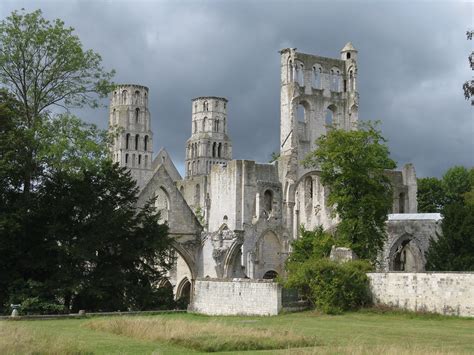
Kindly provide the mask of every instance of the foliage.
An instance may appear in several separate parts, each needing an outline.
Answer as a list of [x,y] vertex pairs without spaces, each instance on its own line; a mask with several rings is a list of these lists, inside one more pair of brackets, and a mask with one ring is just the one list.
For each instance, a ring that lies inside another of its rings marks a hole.
[[30,191],[41,174],[37,155],[39,140],[38,133],[46,128],[44,122],[49,115],[51,106],[65,107],[98,106],[98,97],[105,97],[112,87],[110,80],[115,72],[107,72],[101,67],[101,56],[91,50],[84,50],[78,37],[73,34],[73,29],[65,27],[61,20],[56,19],[52,23],[42,17],[41,10],[30,13],[14,11],[10,16],[0,22],[0,82],[16,98],[17,112],[22,133],[25,139],[22,176],[20,185],[25,196],[24,204],[28,204]]
[[445,199],[445,195],[443,187],[442,181],[434,177],[428,177],[424,178],[417,178],[418,188],[417,192],[418,210],[419,213],[431,213],[440,212],[444,203]]
[[201,225],[205,226],[205,220],[202,209],[200,206],[198,206],[195,211],[196,218],[197,218]]
[[317,309],[325,313],[334,314],[338,314],[344,311],[355,309],[369,305],[371,302],[369,286],[369,282],[366,272],[371,271],[371,265],[366,261],[359,260],[342,263],[333,262],[325,258],[322,259],[312,258],[300,264],[289,264],[289,275],[285,285],[288,287],[298,288],[303,295],[315,305]]
[[286,261],[287,265],[293,263],[301,263],[313,258],[325,258],[329,257],[332,246],[336,244],[334,237],[329,233],[325,232],[321,226],[317,227],[314,231],[307,231],[302,224],[300,227],[300,237],[291,243],[292,251]]
[[[466,81],[463,85],[464,97],[465,95],[466,100],[468,100],[471,98],[471,105],[474,105],[474,99],[472,99],[473,96],[474,98],[474,80],[470,80]],[[471,70],[474,70],[474,51],[472,51],[468,58],[469,63]],[[468,40],[472,40],[473,35],[474,31],[467,31],[466,34]]]
[[456,166],[451,168],[445,173],[440,181],[443,188],[444,197],[441,212],[443,217],[442,224],[442,232],[437,239],[432,241],[426,255],[427,262],[426,267],[429,270],[444,271],[474,271],[474,168],[468,169],[461,166]]
[[329,188],[328,203],[341,220],[337,228],[337,239],[343,243],[347,243],[360,257],[375,262],[378,252],[382,249],[385,238],[385,224],[388,213],[392,205],[392,191],[389,179],[385,172],[386,169],[392,169],[396,167],[395,162],[390,158],[388,149],[380,132],[372,122],[360,123],[358,130],[348,131],[340,129],[332,129],[318,139],[316,143],[318,148],[307,156],[304,162],[305,166],[321,169],[321,182]]
[[270,158],[269,163],[272,163],[279,160],[280,156],[280,153],[274,152],[272,152]]

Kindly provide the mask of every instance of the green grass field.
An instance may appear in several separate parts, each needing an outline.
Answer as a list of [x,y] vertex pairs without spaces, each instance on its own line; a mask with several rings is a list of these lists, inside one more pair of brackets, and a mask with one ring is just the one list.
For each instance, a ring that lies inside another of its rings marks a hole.
[[270,350],[249,350],[244,353],[313,354],[367,354],[371,353],[388,354],[417,354],[474,353],[474,319],[466,319],[427,315],[415,315],[407,313],[380,313],[365,311],[335,316],[322,315],[312,312],[293,313],[272,317],[209,317],[190,314],[169,314],[156,316],[136,317],[131,316],[56,320],[0,321],[0,354],[174,354],[197,353],[207,350],[225,350],[229,353],[238,353],[248,349],[264,348]]

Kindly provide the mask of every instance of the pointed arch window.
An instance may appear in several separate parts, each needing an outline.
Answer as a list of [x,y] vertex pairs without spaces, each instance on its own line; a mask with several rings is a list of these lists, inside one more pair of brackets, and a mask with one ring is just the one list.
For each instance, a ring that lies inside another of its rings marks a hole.
[[144,140],[144,150],[147,151],[148,149],[148,135],[145,135]]
[[126,134],[125,145],[126,147],[124,148],[129,149],[130,135],[129,133]]
[[139,137],[138,133],[135,137],[135,150],[138,150],[139,144]]

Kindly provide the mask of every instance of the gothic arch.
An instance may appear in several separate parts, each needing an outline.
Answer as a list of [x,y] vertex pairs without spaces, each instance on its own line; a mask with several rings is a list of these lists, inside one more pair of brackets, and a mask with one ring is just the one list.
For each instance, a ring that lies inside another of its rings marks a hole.
[[227,252],[224,258],[224,277],[229,278],[233,277],[235,275],[232,275],[233,268],[239,256],[241,256],[241,248],[243,243],[240,241],[235,241],[230,247]]
[[191,281],[186,277],[185,277],[177,284],[176,291],[176,299],[184,299],[188,301],[188,304],[191,298],[192,286],[192,285]]
[[277,233],[270,229],[267,229],[260,237],[257,242],[258,257],[259,263],[259,270],[257,274],[261,279],[266,271],[271,270],[281,271],[282,266],[282,262],[281,253],[283,249],[283,244],[280,238]]
[[389,271],[400,271],[415,272],[424,271],[425,259],[421,250],[416,240],[412,234],[405,233],[398,238],[397,238],[390,248],[389,257]]
[[185,262],[188,267],[191,274],[191,280],[195,280],[197,276],[197,270],[193,254],[187,248],[177,241],[173,240],[171,243],[171,247],[180,255]]

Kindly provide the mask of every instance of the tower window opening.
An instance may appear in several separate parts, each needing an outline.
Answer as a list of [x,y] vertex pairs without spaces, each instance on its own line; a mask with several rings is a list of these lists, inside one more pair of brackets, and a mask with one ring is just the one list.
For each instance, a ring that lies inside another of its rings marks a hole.
[[219,120],[216,119],[215,122],[215,132],[219,132]]
[[137,124],[139,120],[139,116],[140,110],[139,108],[136,108],[135,113],[135,121]]
[[313,84],[312,82],[313,88],[320,89],[321,89],[321,68],[313,67],[313,72],[312,70],[313,78],[312,77]]
[[271,190],[266,190],[264,193],[264,208],[267,213],[271,213],[273,204],[273,194]]
[[208,102],[206,101],[204,101],[203,106],[203,111],[208,111]]
[[135,165],[135,163],[136,157],[135,159],[135,154],[132,154],[132,167],[136,166]]
[[399,213],[405,213],[405,195],[403,192],[399,194]]
[[129,155],[127,154],[125,154],[125,162],[126,166],[128,163],[128,159]]
[[288,67],[289,76],[289,80],[291,83],[294,79],[294,70],[292,61],[290,59]]
[[137,104],[139,103],[140,93],[138,90],[134,92],[136,93],[135,94],[134,103]]
[[122,103],[125,104],[127,103],[127,92],[125,89],[122,93]]
[[148,149],[148,136],[147,134],[144,138],[144,150],[147,151]]
[[297,108],[297,114],[296,112],[297,120],[298,122],[302,122],[302,123],[306,122],[306,112],[305,107],[301,104],[299,104]]
[[212,146],[212,157],[215,158],[216,156],[216,150],[217,144],[215,141]]
[[204,117],[202,124],[202,131],[205,131],[206,129],[206,127],[207,117]]
[[130,149],[129,148],[130,134],[126,134],[126,142],[125,140],[126,149]]
[[218,157],[221,158],[222,148],[222,143],[219,143],[218,146]]
[[135,150],[138,150],[139,142],[139,137],[138,133],[135,137]]
[[325,123],[327,127],[326,127],[327,129],[330,128],[335,125],[334,114],[335,116],[336,109],[333,104],[326,109],[325,118]]
[[141,164],[141,160],[142,156],[140,155],[138,155],[138,163],[139,167]]
[[351,53],[347,53],[346,55],[346,59],[350,59],[351,57]]

